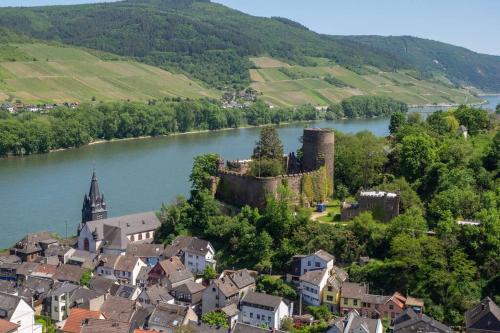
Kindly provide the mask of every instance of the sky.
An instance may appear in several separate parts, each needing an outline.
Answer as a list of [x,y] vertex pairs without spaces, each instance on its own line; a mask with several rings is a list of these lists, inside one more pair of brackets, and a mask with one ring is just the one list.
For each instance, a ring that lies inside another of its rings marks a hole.
[[[288,18],[301,23],[314,31],[321,33],[339,35],[357,35],[361,34],[384,35],[409,35],[437,40],[468,48],[477,52],[500,55],[500,0],[212,0],[217,2],[253,15],[262,16],[279,16]],[[25,6],[101,2],[96,0],[0,0],[0,6]]]

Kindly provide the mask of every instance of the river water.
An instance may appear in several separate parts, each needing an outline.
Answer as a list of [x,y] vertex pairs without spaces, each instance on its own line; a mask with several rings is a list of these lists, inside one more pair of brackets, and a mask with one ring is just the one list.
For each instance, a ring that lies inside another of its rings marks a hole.
[[[194,156],[211,152],[218,153],[226,159],[246,158],[250,155],[260,130],[256,128],[244,128],[233,130],[146,139],[112,142],[92,145],[76,149],[19,158],[0,159],[0,248],[8,247],[27,233],[45,230],[57,232],[62,236],[69,235],[75,234],[80,218],[84,193],[88,191],[93,168],[95,167],[101,191],[105,194],[109,217],[151,210],[158,210],[162,203],[171,203],[177,195],[188,195],[189,191],[188,177]],[[305,126],[332,128],[351,133],[368,130],[381,137],[388,134],[388,118],[378,118],[375,119],[327,121],[305,124],[294,124],[279,127],[279,133],[285,147],[285,151],[295,151],[300,145],[298,139]],[[491,101],[489,107],[500,103],[500,96],[489,96],[485,98]]]

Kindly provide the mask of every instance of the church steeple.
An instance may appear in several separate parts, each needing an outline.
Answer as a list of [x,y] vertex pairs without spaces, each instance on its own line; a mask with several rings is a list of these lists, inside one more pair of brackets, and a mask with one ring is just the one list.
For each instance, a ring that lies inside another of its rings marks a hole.
[[104,199],[104,195],[100,193],[98,182],[96,175],[94,170],[92,177],[90,186],[89,193],[84,196],[82,211],[82,223],[95,220],[106,219],[107,217],[107,211],[106,204]]

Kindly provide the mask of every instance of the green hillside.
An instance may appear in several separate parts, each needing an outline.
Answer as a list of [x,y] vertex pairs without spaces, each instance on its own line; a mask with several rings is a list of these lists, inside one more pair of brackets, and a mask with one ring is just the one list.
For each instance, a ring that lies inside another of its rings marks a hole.
[[0,51],[0,101],[20,99],[25,103],[83,101],[89,101],[94,97],[98,100],[136,100],[145,101],[149,99],[155,99],[179,96],[193,98],[221,96],[217,91],[208,89],[180,74],[173,74],[159,68],[133,61],[122,60],[104,61],[94,55],[79,48],[58,46],[36,43],[25,43],[23,44],[4,44]]
[[[317,34],[294,22],[283,18],[264,18],[251,16],[205,0],[130,0],[115,3],[27,8],[0,8],[0,27],[31,37],[91,48],[138,59],[143,62],[169,69],[181,70],[216,87],[221,87],[234,84],[245,85],[250,83],[249,69],[254,66],[247,58],[266,54],[293,64],[309,67],[317,65],[312,58],[326,58],[361,75],[367,66],[373,66],[385,72],[400,70],[414,70],[414,76],[429,78],[433,76],[443,77],[456,84],[473,85],[487,91],[500,91],[500,57],[478,55],[465,49],[421,39],[414,39],[419,48],[407,47],[405,53],[398,52],[392,44],[407,43],[405,37],[394,37],[390,47],[374,38],[368,37],[362,39],[335,37]],[[429,67],[437,59],[442,66]]]
[[372,67],[366,67],[363,75],[340,66],[317,59],[318,66],[311,67],[295,65],[290,65],[268,57],[251,58],[257,68],[249,70],[253,88],[263,94],[262,98],[272,104],[282,106],[289,106],[309,103],[315,105],[328,105],[333,102],[339,102],[344,98],[356,95],[374,95],[391,97],[411,105],[462,103],[477,103],[481,100],[473,96],[466,90],[456,88],[444,82],[435,82],[417,79],[403,71],[395,72],[384,72]]

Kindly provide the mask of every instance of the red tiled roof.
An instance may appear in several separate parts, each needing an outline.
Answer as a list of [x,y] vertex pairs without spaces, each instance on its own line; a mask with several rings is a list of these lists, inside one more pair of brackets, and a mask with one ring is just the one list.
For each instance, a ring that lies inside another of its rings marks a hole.
[[16,330],[19,326],[19,325],[10,322],[4,319],[0,319],[0,333],[10,333]]
[[97,311],[90,311],[86,309],[77,308],[73,308],[70,313],[67,319],[63,328],[63,332],[74,333],[80,333],[83,320],[91,318],[96,319],[100,319],[102,316],[101,312]]

